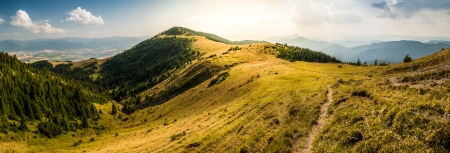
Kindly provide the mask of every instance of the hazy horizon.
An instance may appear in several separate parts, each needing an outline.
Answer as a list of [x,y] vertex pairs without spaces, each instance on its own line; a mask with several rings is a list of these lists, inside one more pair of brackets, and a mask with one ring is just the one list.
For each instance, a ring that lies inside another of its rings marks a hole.
[[313,39],[346,36],[362,36],[367,37],[383,35],[389,35],[415,37],[437,37],[450,38],[450,32],[450,1],[438,0],[423,1],[417,0],[365,0],[361,1],[347,0],[325,0],[317,1],[305,0],[301,1],[279,0],[253,0],[242,2],[236,0],[226,1],[211,1],[201,0],[188,2],[179,0],[157,1],[121,1],[117,0],[109,1],[81,1],[69,2],[44,0],[40,1],[27,0],[23,1],[3,0],[0,4],[0,40],[10,39],[15,40],[25,40],[45,38],[59,38],[72,37],[91,38],[116,36],[121,37],[150,37],[174,26],[180,26],[200,31],[216,34],[231,40],[238,40],[253,39],[262,40],[269,37],[276,37],[297,34],[301,36]]

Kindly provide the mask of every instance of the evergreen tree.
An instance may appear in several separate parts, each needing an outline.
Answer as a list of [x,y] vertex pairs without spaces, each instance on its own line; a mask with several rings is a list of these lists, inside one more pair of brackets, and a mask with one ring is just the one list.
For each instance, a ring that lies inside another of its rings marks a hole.
[[403,62],[406,63],[413,61],[412,60],[412,58],[408,55],[410,54],[407,54],[404,59]]
[[113,103],[112,106],[112,115],[116,115],[118,113],[115,103]]
[[84,128],[88,128],[89,126],[89,125],[88,121],[86,117],[82,117],[82,127]]
[[26,124],[25,120],[25,116],[22,116],[20,121],[19,130],[25,131],[29,131],[29,129],[27,125]]
[[361,66],[361,60],[360,62],[359,57],[356,64],[357,66]]
[[377,62],[377,58],[374,63],[374,65],[378,65]]

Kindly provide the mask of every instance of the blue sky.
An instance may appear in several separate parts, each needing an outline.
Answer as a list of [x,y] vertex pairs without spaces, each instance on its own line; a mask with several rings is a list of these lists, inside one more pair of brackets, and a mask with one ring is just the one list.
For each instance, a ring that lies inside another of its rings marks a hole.
[[450,0],[248,0],[244,1],[238,0],[228,0],[224,1],[214,0],[158,0],[80,0],[76,1],[60,0],[0,0],[0,40],[7,39],[24,40],[42,38],[83,37],[138,36],[146,36],[150,37],[173,26],[183,26],[194,30],[214,33],[234,40],[243,39],[255,39],[273,36],[296,34],[307,37],[325,37],[333,35],[395,35],[428,36],[450,37]]

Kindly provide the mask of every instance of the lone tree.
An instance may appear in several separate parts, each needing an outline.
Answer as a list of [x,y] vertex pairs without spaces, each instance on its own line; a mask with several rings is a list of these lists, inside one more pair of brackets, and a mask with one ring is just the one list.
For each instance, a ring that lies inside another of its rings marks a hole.
[[359,57],[356,64],[356,65],[361,66],[361,60],[360,62]]
[[413,61],[412,60],[412,58],[408,55],[410,54],[407,54],[404,59],[403,62],[406,63]]
[[115,103],[113,103],[112,108],[112,115],[116,115],[118,111],[117,110]]
[[378,65],[377,62],[377,58],[374,63],[374,65]]

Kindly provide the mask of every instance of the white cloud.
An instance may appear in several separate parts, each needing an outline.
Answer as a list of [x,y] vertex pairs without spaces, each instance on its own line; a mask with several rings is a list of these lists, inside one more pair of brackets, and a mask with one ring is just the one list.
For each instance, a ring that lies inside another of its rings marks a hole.
[[0,23],[1,25],[4,21],[4,19],[0,18]]
[[81,9],[81,7],[78,7],[78,8],[67,13],[70,17],[66,18],[66,21],[72,21],[78,24],[79,25],[103,25],[105,24],[101,16],[95,17],[97,16],[94,16],[89,12],[84,9]]
[[26,12],[22,10],[18,10],[16,13],[16,15],[11,17],[12,21],[11,20],[10,25],[18,27],[22,27],[31,31],[34,33],[61,33],[68,32],[68,30],[61,29],[59,28],[55,28],[50,25],[48,20],[46,20],[43,22],[35,22],[31,20],[31,19]]
[[21,36],[21,34],[17,33],[3,33],[5,34],[0,34],[0,36]]

